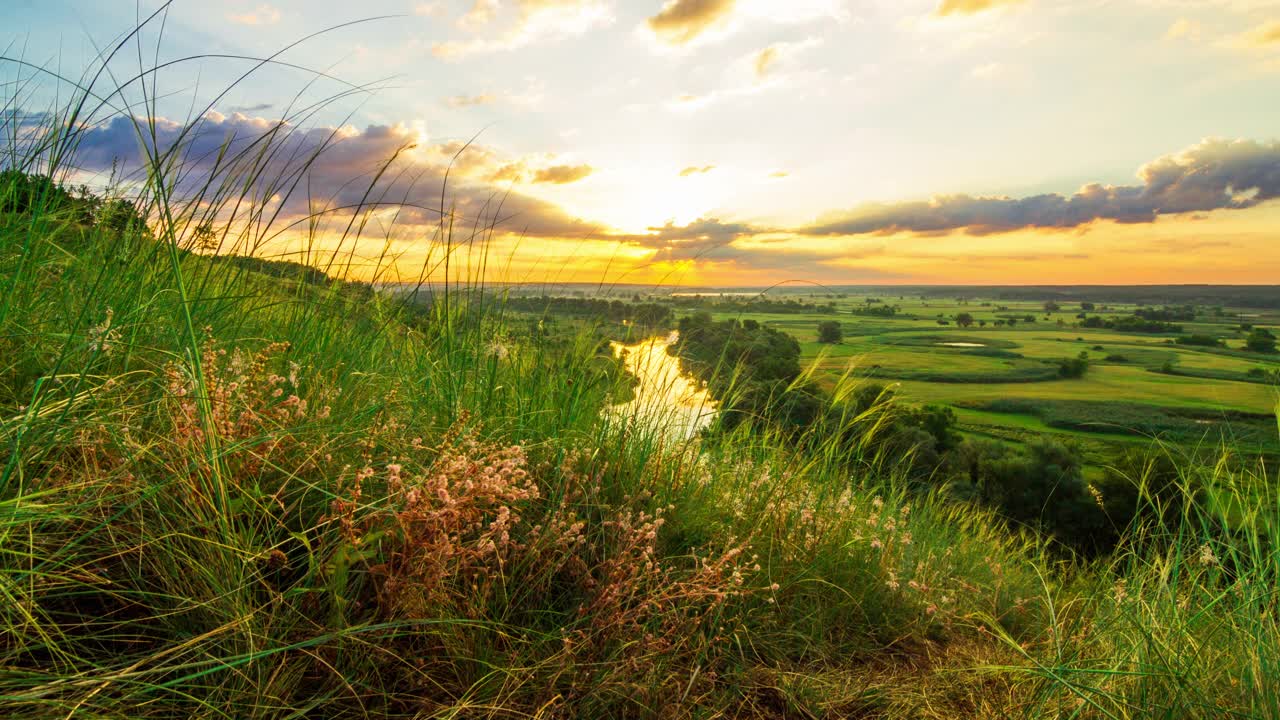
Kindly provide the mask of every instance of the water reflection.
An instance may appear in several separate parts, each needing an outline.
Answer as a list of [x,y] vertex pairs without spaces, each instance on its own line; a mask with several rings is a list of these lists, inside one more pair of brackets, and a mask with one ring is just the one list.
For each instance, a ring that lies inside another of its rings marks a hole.
[[611,343],[615,356],[622,357],[626,368],[638,379],[633,400],[612,408],[619,416],[642,418],[669,432],[683,438],[689,437],[710,423],[716,412],[715,403],[697,381],[681,372],[678,359],[667,353],[667,348],[678,340],[678,333],[672,332],[669,336],[652,338],[636,344]]

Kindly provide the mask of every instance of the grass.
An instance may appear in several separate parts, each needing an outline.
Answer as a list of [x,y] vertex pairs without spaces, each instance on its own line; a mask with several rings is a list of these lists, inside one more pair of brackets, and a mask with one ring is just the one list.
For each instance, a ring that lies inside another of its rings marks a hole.
[[[748,426],[708,442],[671,438],[639,420],[601,411],[629,385],[592,331],[536,338],[466,284],[424,309],[347,283],[283,278],[186,250],[186,229],[205,216],[237,226],[233,213],[259,203],[260,154],[237,156],[235,171],[197,186],[179,184],[183,149],[158,148],[126,197],[151,230],[87,221],[48,193],[0,221],[0,715],[31,718],[658,717],[1277,717],[1280,635],[1275,608],[1279,568],[1274,470],[1261,466],[1183,464],[1184,509],[1170,525],[1130,528],[1117,555],[1088,564],[1064,559],[1035,537],[941,493],[907,490],[899,458],[867,454],[832,437],[796,446]],[[35,132],[4,124],[7,165],[62,178],[74,161],[75,113],[66,110]],[[442,224],[437,244],[466,248]],[[69,107],[104,91],[88,86]]]

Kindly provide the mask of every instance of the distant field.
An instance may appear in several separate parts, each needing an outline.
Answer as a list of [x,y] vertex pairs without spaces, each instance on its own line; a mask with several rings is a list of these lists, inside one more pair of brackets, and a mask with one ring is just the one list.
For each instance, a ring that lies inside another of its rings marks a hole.
[[[789,297],[815,304],[835,303],[836,314],[714,313],[720,318],[751,319],[790,333],[801,342],[804,360],[816,365],[819,381],[831,382],[851,367],[856,375],[891,386],[911,401],[946,404],[955,408],[963,431],[1015,441],[1037,434],[1050,433],[1071,437],[1087,447],[1103,447],[1155,435],[1179,443],[1202,443],[1221,436],[1259,438],[1266,450],[1276,452],[1274,411],[1280,395],[1268,376],[1258,376],[1256,369],[1280,371],[1280,356],[1244,352],[1245,324],[1274,328],[1280,324],[1280,311],[1225,308],[1199,312],[1193,320],[1182,321],[1183,334],[1209,335],[1224,341],[1226,347],[1196,347],[1176,343],[1177,333],[1153,334],[1079,327],[1080,304],[1061,303],[1059,311],[1045,313],[1043,302],[974,299],[966,301],[879,296],[883,303],[899,308],[894,318],[853,315],[854,309],[868,307],[866,296],[833,297],[816,293]],[[1086,352],[1091,365],[1082,379],[1060,379],[1057,373],[1057,361],[1078,356]],[[818,322],[838,320],[844,337],[839,344],[818,343]],[[1100,303],[1089,315],[1128,315],[1140,306]],[[958,328],[954,318],[963,312],[973,316],[973,326]],[[1067,420],[1083,413],[1095,415],[1096,425]],[[1016,326],[994,324],[1013,316]]]

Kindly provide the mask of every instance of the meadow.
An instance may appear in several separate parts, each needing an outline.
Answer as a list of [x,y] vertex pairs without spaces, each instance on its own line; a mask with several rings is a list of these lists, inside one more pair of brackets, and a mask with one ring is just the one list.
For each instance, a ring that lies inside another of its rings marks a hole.
[[[1219,446],[1217,460],[1152,445],[1148,465],[1116,480],[1131,513],[1105,555],[1079,555],[1026,524],[909,475],[910,460],[878,437],[907,411],[897,400],[851,405],[871,379],[847,373],[822,379],[837,404],[830,426],[790,432],[750,421],[707,435],[671,437],[640,416],[608,411],[634,385],[594,322],[557,323],[554,332],[501,301],[506,291],[472,275],[417,302],[344,275],[354,242],[324,272],[292,262],[218,255],[206,240],[271,226],[275,152],[289,135],[274,127],[246,147],[227,144],[221,174],[192,181],[184,143],[152,144],[129,184],[70,191],[83,108],[104,92],[123,97],[138,137],[147,138],[147,84],[102,88],[90,83],[35,124],[0,115],[5,160],[0,186],[0,716],[34,718],[1280,718],[1279,500],[1271,464],[1233,461],[1233,446]],[[761,317],[802,337],[806,357],[832,369],[864,356],[887,373],[1002,377],[1098,343],[1155,363],[1173,352],[1190,367],[1237,370],[1264,359],[1172,348],[1148,339],[1036,326],[958,331],[925,319],[847,321],[847,344],[816,346],[806,334],[820,317]],[[1109,404],[1108,388],[1134,386],[1121,401],[1208,412],[1272,410],[1267,385],[1157,374],[1144,367],[1101,364],[1079,380],[1000,383],[999,396],[1078,401],[1081,386]],[[904,378],[903,386],[938,401],[990,400],[992,384]],[[937,348],[936,337],[988,338],[1021,358]],[[446,254],[482,246],[455,231],[446,211],[432,242]],[[1054,415],[989,407],[967,411],[1053,424]],[[317,245],[357,224],[301,224]],[[950,314],[962,306],[931,305],[919,312]]]
[[[1243,350],[1249,327],[1280,327],[1280,309],[1201,304],[1194,320],[1181,322],[1181,332],[1139,333],[1115,329],[1081,327],[1081,315],[1124,316],[1144,307],[1162,306],[1160,290],[1148,290],[1149,302],[1105,302],[1110,294],[1139,292],[1143,289],[1098,289],[1088,311],[1048,290],[1040,299],[1001,299],[992,288],[955,288],[957,299],[918,294],[900,294],[893,288],[777,288],[758,296],[822,307],[820,312],[791,311],[770,313],[712,310],[717,319],[752,320],[786,332],[801,341],[802,362],[815,368],[815,377],[828,388],[852,368],[854,375],[895,388],[903,397],[914,402],[943,404],[956,409],[963,432],[1012,440],[1045,434],[1075,439],[1102,451],[1133,442],[1160,440],[1184,446],[1218,446],[1225,434],[1236,447],[1276,454],[1272,420],[1280,356]],[[1082,378],[1059,378],[1054,362],[1087,353],[1090,368]],[[842,339],[834,343],[818,342],[818,324],[832,319],[840,324]],[[1177,338],[1194,333],[1222,340],[1224,348],[1178,344]],[[854,312],[887,305],[899,309],[892,317],[859,315]],[[697,295],[713,307],[721,296],[709,289]],[[973,325],[959,328],[954,319],[963,313],[972,317]],[[1150,423],[1153,417],[1178,417],[1180,422]],[[1008,316],[1018,319],[1017,325],[995,324]],[[1046,313],[1045,302],[1059,305]]]

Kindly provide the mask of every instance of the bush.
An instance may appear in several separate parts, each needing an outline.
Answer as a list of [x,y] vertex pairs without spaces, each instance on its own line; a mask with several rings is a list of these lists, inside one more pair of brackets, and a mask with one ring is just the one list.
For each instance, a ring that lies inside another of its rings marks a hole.
[[1245,349],[1253,352],[1264,353],[1275,353],[1277,350],[1277,338],[1272,332],[1264,328],[1259,328],[1254,329],[1247,338],[1245,344]]
[[1011,521],[1044,532],[1069,547],[1092,554],[1108,549],[1110,538],[1104,531],[1108,523],[1083,477],[1083,463],[1079,450],[1069,445],[1046,439],[1036,439],[1022,447],[1012,447],[995,441],[971,439],[959,444],[950,463],[950,476],[963,484],[967,481],[967,491]]
[[1217,338],[1213,336],[1204,334],[1195,334],[1191,335],[1185,335],[1181,336],[1176,339],[1177,344],[1193,346],[1214,347],[1222,346],[1222,342]]
[[1058,376],[1065,379],[1075,379],[1083,377],[1086,373],[1089,367],[1089,362],[1087,353],[1081,351],[1080,355],[1074,358],[1067,358],[1063,359],[1058,362]]
[[823,321],[818,324],[818,343],[833,344],[840,343],[843,338],[842,329],[839,321]]

